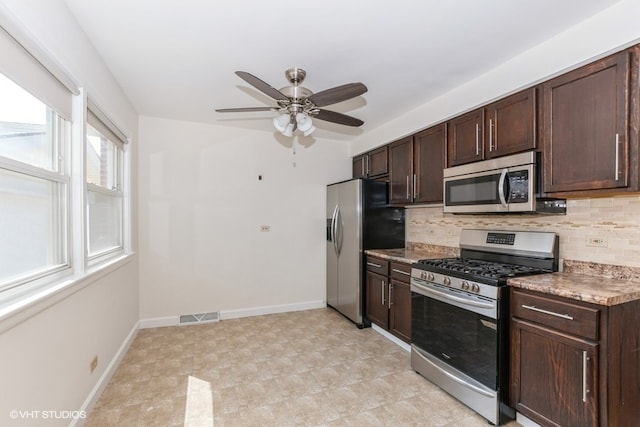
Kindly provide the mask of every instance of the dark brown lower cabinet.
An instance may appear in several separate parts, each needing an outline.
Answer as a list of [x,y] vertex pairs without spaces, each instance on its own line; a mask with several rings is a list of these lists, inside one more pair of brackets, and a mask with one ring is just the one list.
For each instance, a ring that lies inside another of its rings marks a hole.
[[400,338],[407,343],[411,343],[411,292],[409,283],[397,280],[392,278],[390,282],[391,288],[391,303],[389,329],[392,333]]
[[640,319],[640,302],[636,301],[610,306],[602,306],[524,290],[511,289],[511,356],[510,403],[517,411],[543,426],[583,427],[594,426],[636,426],[640,419],[640,334],[637,326]]
[[597,367],[598,345],[590,342],[564,335],[536,325],[514,320],[513,325],[516,337],[513,342],[519,347],[521,369],[519,373],[521,387],[518,396],[517,407],[520,412],[538,421],[544,420],[545,424],[552,425],[589,427],[597,425]]
[[389,319],[387,299],[389,282],[388,281],[388,276],[384,276],[367,270],[366,279],[366,317],[372,322],[385,329],[388,329],[389,323]]
[[367,260],[366,283],[366,317],[373,323],[390,332],[407,343],[411,343],[411,294],[409,282],[411,268],[409,264],[394,262],[389,262],[385,260],[368,256]]

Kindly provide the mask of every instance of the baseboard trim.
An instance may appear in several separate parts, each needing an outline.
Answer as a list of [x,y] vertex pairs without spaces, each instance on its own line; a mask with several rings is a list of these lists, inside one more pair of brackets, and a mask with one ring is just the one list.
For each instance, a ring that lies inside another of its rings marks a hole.
[[410,352],[411,348],[409,344],[406,343],[387,331],[372,323],[371,327],[375,331],[404,349],[405,351]]
[[140,329],[144,329],[160,327],[179,326],[179,315],[175,316],[161,317],[157,318],[143,319],[140,320]]
[[327,304],[323,301],[314,301],[310,302],[260,307],[236,310],[221,311],[220,316],[221,320],[225,320],[237,318],[250,317],[262,315],[273,314],[297,311],[301,311],[321,308],[325,308]]
[[[115,372],[121,361],[124,357],[135,338],[140,327],[140,323],[138,320],[135,324],[106,368],[89,394],[81,406],[80,411],[84,411],[85,414],[89,414],[97,402],[98,399],[106,387],[109,381]],[[84,425],[86,421],[86,418],[74,418],[69,427],[80,427]]]
[[[327,307],[325,301],[313,301],[300,303],[250,308],[244,309],[220,311],[220,320],[227,320],[236,318],[251,317],[255,316],[307,310]],[[179,326],[179,315],[172,316],[144,319],[140,319],[140,329],[175,326]]]
[[518,412],[516,412],[516,422],[520,425],[524,427],[541,427],[540,425]]

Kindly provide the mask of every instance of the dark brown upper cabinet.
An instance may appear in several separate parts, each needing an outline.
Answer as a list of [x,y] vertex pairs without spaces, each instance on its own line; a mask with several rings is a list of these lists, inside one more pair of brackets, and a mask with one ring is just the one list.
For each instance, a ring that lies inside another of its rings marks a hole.
[[367,166],[368,158],[367,154],[362,154],[357,156],[353,157],[353,161],[352,178],[367,178]]
[[448,166],[454,166],[531,150],[536,148],[536,88],[531,88],[512,95],[488,105],[457,117],[449,121],[448,160]]
[[546,82],[542,85],[543,107],[543,119],[542,134],[544,149],[544,191],[548,193],[580,194],[585,191],[608,193],[626,189],[637,191],[638,175],[638,49],[635,47],[587,65]]
[[454,166],[473,162],[484,159],[484,122],[485,112],[484,107],[467,113],[450,120],[448,124],[449,133],[448,148],[448,166]]
[[376,178],[388,175],[388,146],[384,146],[355,157],[353,159],[353,178]]
[[446,164],[446,124],[442,123],[405,138],[394,142],[389,145],[389,158],[390,204],[434,203],[442,201],[443,183],[443,170]]
[[413,158],[413,135],[389,144],[389,203],[396,204],[408,204],[413,202],[413,185],[414,181]]
[[413,192],[413,203],[431,203],[442,202],[443,198],[443,170],[446,166],[446,155],[447,127],[445,123],[429,128],[414,135],[413,142],[414,174],[415,178]]
[[536,88],[530,88],[493,103],[486,107],[485,125],[485,159],[493,158],[531,150],[536,148]]

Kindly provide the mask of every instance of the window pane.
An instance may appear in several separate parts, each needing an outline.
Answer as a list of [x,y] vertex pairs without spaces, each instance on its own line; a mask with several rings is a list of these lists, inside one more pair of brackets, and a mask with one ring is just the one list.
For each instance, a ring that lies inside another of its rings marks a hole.
[[57,170],[55,155],[53,130],[54,116],[51,110],[43,103],[9,79],[0,73],[0,94],[2,94],[0,102],[0,155],[22,162],[49,170]]
[[118,190],[119,183],[118,174],[119,148],[116,145],[105,137],[92,126],[88,125],[87,140],[87,182],[96,185],[112,190]]
[[88,195],[88,251],[90,256],[110,249],[117,248],[122,246],[122,197],[118,195],[109,195],[89,190]]
[[1,169],[0,170],[0,283],[23,276],[29,275],[48,268],[66,264],[66,214],[65,203],[66,185]]

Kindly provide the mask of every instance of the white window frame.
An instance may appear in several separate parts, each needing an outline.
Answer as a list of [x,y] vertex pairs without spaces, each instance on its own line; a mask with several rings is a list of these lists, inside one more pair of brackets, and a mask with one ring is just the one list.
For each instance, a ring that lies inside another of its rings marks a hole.
[[[0,156],[0,167],[9,171],[55,182],[64,187],[65,195],[63,203],[66,210],[64,221],[65,228],[64,264],[48,268],[5,281],[0,289],[0,333],[90,284],[98,277],[119,268],[132,260],[131,214],[131,153],[128,145],[129,139],[87,96],[86,92],[68,75],[39,43],[31,38],[31,33],[5,13],[0,6],[0,48],[4,55],[0,60],[0,71],[58,113],[60,117],[66,120],[64,128],[65,143],[54,158],[62,156],[63,162],[55,171]],[[122,246],[117,250],[87,259],[87,200],[88,188],[85,169],[87,112],[90,106],[99,113],[123,142],[121,157],[122,227]]]
[[[84,254],[86,267],[91,268],[109,261],[130,251],[129,241],[130,219],[129,185],[128,181],[129,157],[127,146],[129,140],[126,136],[91,98],[86,97],[86,118],[83,137],[84,169],[83,179],[85,188],[84,193],[84,208],[86,213],[84,217]],[[91,254],[89,252],[90,225],[89,210],[89,192],[120,198],[120,245]],[[87,135],[87,128],[90,125],[117,147],[117,154],[116,180],[117,188],[111,189],[87,182],[87,169],[86,165],[88,140]]]
[[57,249],[63,261],[59,264],[44,267],[34,271],[23,274],[0,284],[0,294],[30,283],[38,285],[62,278],[71,274],[72,261],[71,244],[72,225],[70,220],[71,216],[71,183],[69,150],[71,142],[71,123],[64,117],[47,106],[47,119],[48,135],[53,148],[52,157],[53,161],[57,161],[57,165],[50,170],[17,160],[0,156],[0,169],[21,175],[60,184],[62,193],[57,201],[62,210],[63,217],[59,219],[60,211],[53,211],[51,221],[57,224],[52,228],[53,233],[58,235],[53,237],[53,242],[60,245]]

